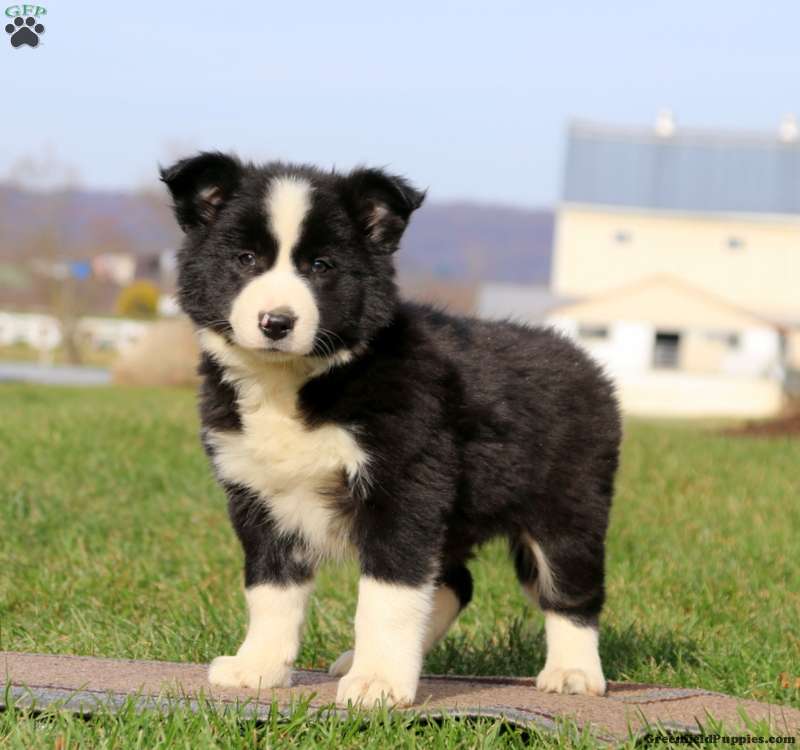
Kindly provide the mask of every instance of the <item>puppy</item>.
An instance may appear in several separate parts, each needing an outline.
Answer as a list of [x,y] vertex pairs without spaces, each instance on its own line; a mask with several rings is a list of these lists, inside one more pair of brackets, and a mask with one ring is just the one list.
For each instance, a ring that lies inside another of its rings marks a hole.
[[229,502],[230,517],[244,551],[249,627],[238,653],[213,660],[208,677],[214,685],[270,688],[288,684],[316,568],[323,559],[354,555],[360,566],[354,649],[333,663],[340,703],[413,703],[423,660],[471,599],[472,581],[466,564],[476,546],[496,536],[508,538],[521,588],[544,612],[548,656],[536,684],[544,691],[604,694],[605,682],[598,652],[598,619],[604,599],[604,544],[620,442],[620,423],[613,388],[597,366],[573,344],[550,330],[457,317],[398,298],[392,257],[411,216],[425,197],[405,180],[376,169],[357,169],[346,175],[276,162],[257,166],[222,153],[202,153],[161,171],[186,239],[179,253],[179,301],[197,328],[202,347],[200,412],[203,444]]

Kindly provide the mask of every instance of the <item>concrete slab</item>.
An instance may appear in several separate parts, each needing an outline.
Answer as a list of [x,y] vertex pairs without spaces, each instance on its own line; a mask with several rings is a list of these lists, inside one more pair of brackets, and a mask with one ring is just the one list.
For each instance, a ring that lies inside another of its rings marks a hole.
[[[520,726],[552,729],[559,718],[570,717],[589,729],[598,740],[611,742],[646,733],[648,725],[689,733],[698,733],[710,716],[723,723],[729,734],[747,734],[745,716],[752,721],[767,721],[775,735],[800,736],[800,710],[741,699],[700,689],[626,683],[610,683],[606,697],[564,696],[537,692],[532,678],[424,676],[420,683],[417,704],[408,710],[427,715],[502,716]],[[89,714],[102,706],[114,709],[133,696],[143,709],[168,710],[177,703],[195,708],[199,697],[223,706],[246,703],[246,710],[257,715],[268,715],[273,698],[283,709],[301,696],[310,697],[312,708],[329,709],[335,701],[336,680],[323,671],[295,670],[291,688],[262,691],[215,688],[206,681],[206,665],[54,655],[0,652],[0,675],[10,687],[8,692],[17,706],[46,705],[59,701],[64,709]],[[5,698],[0,692],[0,708]]]

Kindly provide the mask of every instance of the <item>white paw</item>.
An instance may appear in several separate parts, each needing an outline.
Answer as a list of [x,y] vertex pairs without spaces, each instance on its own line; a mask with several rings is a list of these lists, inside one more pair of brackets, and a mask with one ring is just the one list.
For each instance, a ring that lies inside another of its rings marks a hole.
[[257,689],[264,689],[289,686],[291,670],[286,664],[272,665],[262,663],[256,659],[237,656],[221,656],[216,658],[211,662],[208,673],[209,682],[218,686],[231,687],[243,687]]
[[597,670],[587,670],[576,668],[546,668],[539,673],[536,683],[537,689],[546,692],[552,692],[564,694],[577,694],[602,695],[606,692],[606,683],[602,672]]
[[354,705],[360,705],[365,708],[370,708],[384,703],[388,706],[408,706],[413,703],[415,690],[411,687],[394,684],[388,680],[373,674],[348,673],[339,682],[337,693],[337,703],[343,705],[350,703]]
[[330,666],[328,671],[331,676],[343,676],[349,671],[352,666],[354,654],[354,650],[349,650],[342,653]]

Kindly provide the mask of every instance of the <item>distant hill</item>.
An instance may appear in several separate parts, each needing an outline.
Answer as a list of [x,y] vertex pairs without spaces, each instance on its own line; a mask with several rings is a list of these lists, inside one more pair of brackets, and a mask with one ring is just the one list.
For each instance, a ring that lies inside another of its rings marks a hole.
[[65,258],[78,258],[92,250],[113,244],[113,249],[125,250],[139,256],[148,256],[175,245],[179,240],[179,232],[171,218],[165,198],[151,194],[86,190],[75,190],[41,193],[0,185],[0,259],[16,260],[34,244],[49,227],[56,228],[59,254]]
[[[404,239],[397,261],[401,274],[418,278],[431,277],[445,281],[470,282],[484,280],[545,283],[549,277],[553,229],[553,212],[548,210],[528,210],[498,205],[457,202],[425,204],[415,215]],[[10,261],[19,260],[22,253],[30,252],[48,226],[54,227],[58,254],[65,258],[79,258],[92,251],[109,250],[131,252],[141,257],[150,256],[179,243],[179,234],[167,206],[167,198],[163,195],[89,190],[41,193],[0,185],[0,260]]]
[[554,222],[552,210],[529,210],[499,205],[459,202],[424,204],[414,216],[405,236],[398,260],[401,273],[458,281],[511,281],[519,283],[545,283],[549,282]]

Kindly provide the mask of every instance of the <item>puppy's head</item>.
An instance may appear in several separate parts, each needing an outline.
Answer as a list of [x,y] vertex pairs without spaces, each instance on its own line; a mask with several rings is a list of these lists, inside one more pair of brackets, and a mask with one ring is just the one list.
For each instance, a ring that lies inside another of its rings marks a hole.
[[172,194],[176,217],[186,236],[179,258],[178,290],[181,306],[198,327],[219,333],[235,346],[262,353],[264,357],[308,356],[331,357],[360,345],[390,321],[396,301],[392,258],[412,212],[421,205],[424,196],[403,179],[375,169],[358,169],[346,175],[278,163],[256,166],[222,153],[202,153],[162,171],[161,176]]

